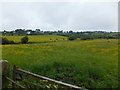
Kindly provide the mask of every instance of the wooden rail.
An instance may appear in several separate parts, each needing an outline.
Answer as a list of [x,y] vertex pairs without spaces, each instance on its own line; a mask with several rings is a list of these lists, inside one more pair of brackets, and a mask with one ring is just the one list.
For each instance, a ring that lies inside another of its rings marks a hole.
[[[34,88],[39,90],[40,88],[45,89],[54,89],[52,90],[59,89],[73,89],[84,90],[88,90],[84,88],[83,88],[73,85],[59,81],[52,79],[51,79],[47,77],[46,77],[36,74],[23,70],[19,68],[14,65],[13,68],[12,79],[8,77],[10,76],[6,73],[9,73],[5,71],[2,73],[2,75],[5,81],[6,80],[10,82],[9,84],[11,85],[11,88],[21,88],[27,90],[32,89]],[[10,66],[7,61],[3,61],[4,63],[3,62],[4,69],[6,66]],[[7,68],[8,70],[6,71],[9,71],[9,68]]]
[[[35,87],[39,87],[42,88],[40,87],[47,88],[65,88],[78,89],[83,90],[83,88],[73,85],[67,83],[63,83],[63,82],[52,79],[39,75],[33,73],[20,69],[15,66],[14,65],[13,72],[14,76],[13,80],[16,81],[23,81],[25,85],[26,83],[27,87],[29,84],[29,88],[33,87],[31,86]],[[36,85],[31,83],[27,83],[29,82],[24,80],[25,78],[29,78],[33,80],[33,79],[45,85],[42,86]],[[16,87],[14,85],[16,84],[14,83],[13,82],[13,87]],[[33,85],[30,85],[31,84]]]
[[8,77],[4,76],[3,77],[5,78],[9,81],[15,84],[19,87],[24,89],[26,88],[21,85],[17,83]]

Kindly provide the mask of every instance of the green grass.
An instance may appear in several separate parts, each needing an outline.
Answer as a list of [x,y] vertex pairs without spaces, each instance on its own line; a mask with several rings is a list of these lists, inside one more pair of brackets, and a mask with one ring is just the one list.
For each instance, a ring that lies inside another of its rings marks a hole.
[[[60,36],[54,35],[29,35],[28,38],[29,38],[29,42],[45,42],[58,41],[63,41],[63,37],[65,41],[66,39],[67,41],[67,37]],[[9,40],[13,40],[15,42],[21,42],[21,38],[25,36],[2,36],[5,37]],[[50,41],[50,39],[51,39],[51,40]],[[56,41],[56,39],[57,39],[57,40]]]
[[[114,88],[118,87],[118,40],[112,39],[108,41],[109,40],[103,39],[98,39],[98,40],[78,41],[80,40],[74,41],[66,41],[46,43],[29,44],[9,45],[3,45],[2,50],[3,55],[3,59],[8,60],[12,65],[15,64],[21,68],[35,73],[49,77],[57,80],[64,81],[64,82],[80,86],[82,87],[83,86],[87,88]],[[56,36],[51,36],[53,35],[49,36],[34,36],[33,38],[35,37],[39,39],[40,38],[44,40],[47,38],[59,38]],[[60,38],[64,38],[61,35]],[[36,39],[34,39],[34,42],[36,42]]]

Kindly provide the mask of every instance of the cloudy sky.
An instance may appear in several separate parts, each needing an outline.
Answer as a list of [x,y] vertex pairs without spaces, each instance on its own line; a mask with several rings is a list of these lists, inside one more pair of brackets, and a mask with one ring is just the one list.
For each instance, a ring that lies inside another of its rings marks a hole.
[[36,30],[34,29],[39,28],[42,30],[68,30],[79,31],[92,30],[90,31],[97,30],[116,31],[118,31],[118,3],[116,2],[6,2],[0,4],[0,26],[0,30],[14,30],[19,28],[26,29],[31,29]]

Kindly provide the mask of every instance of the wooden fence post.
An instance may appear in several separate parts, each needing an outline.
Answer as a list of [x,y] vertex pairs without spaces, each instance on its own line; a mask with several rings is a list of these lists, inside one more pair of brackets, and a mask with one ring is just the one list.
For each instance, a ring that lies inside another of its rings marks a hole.
[[10,65],[8,61],[6,60],[0,60],[0,66],[2,74],[2,85],[3,87],[7,87],[8,85],[9,84],[7,79],[5,78],[4,77],[4,76],[7,77],[9,76],[10,69]]
[[[15,82],[16,80],[16,78],[15,71],[17,67],[14,65],[13,68],[13,73],[12,77]],[[12,84],[12,88],[15,88],[16,86],[13,82]]]

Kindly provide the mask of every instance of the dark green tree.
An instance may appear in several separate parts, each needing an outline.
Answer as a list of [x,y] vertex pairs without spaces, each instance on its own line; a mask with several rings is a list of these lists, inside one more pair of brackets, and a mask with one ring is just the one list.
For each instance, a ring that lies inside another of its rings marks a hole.
[[28,42],[29,38],[27,36],[23,36],[25,37],[21,38],[21,42],[22,44],[26,44]]

